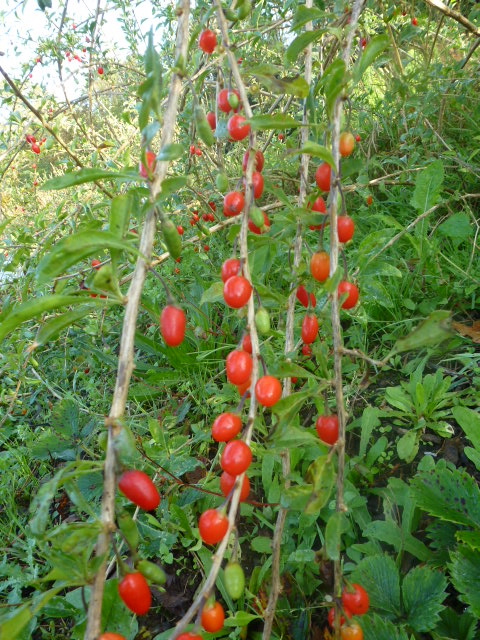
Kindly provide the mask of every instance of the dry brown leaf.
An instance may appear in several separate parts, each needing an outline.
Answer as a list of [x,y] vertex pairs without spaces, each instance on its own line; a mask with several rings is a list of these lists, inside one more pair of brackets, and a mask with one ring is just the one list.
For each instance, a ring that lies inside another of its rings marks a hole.
[[480,344],[480,321],[476,321],[471,327],[457,322],[452,322],[452,328],[454,329],[463,336],[471,338],[474,343]]

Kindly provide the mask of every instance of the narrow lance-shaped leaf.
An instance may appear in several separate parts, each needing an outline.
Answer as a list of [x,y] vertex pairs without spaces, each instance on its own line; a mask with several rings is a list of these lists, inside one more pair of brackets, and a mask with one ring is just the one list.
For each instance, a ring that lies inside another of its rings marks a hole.
[[307,31],[301,34],[294,39],[289,46],[287,50],[286,55],[287,61],[292,63],[296,61],[300,53],[310,44],[319,40],[326,32],[325,28],[321,30]]
[[353,72],[353,77],[355,84],[359,81],[367,68],[389,47],[390,41],[387,34],[379,34],[381,35],[374,36],[368,43],[362,55],[355,65]]
[[438,310],[433,312],[415,329],[407,336],[398,340],[395,344],[390,355],[403,352],[436,345],[448,338],[452,337],[453,333],[451,329],[451,312],[447,310]]
[[302,126],[302,123],[297,121],[290,116],[282,114],[266,114],[264,115],[257,115],[247,120],[251,125],[253,129],[257,130],[280,129],[287,129]]
[[87,314],[91,313],[92,309],[91,304],[90,306],[84,307],[78,310],[68,311],[56,317],[49,320],[43,325],[40,328],[31,348],[34,349],[44,345],[48,342],[57,338],[59,334],[82,318]]
[[40,186],[40,190],[59,190],[86,183],[91,182],[108,179],[118,179],[130,181],[138,180],[138,174],[134,172],[122,171],[124,172],[114,172],[101,169],[91,168],[84,168],[79,171],[65,174],[48,180]]
[[311,141],[307,141],[303,147],[299,150],[298,154],[307,154],[319,158],[330,165],[333,168],[335,168],[335,164],[333,156],[329,149],[317,143]]

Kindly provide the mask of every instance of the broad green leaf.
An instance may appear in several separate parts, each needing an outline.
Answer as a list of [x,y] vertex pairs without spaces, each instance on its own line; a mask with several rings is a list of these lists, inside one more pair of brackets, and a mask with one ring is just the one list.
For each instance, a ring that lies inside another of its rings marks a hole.
[[360,584],[368,592],[370,599],[370,606],[374,609],[384,613],[388,616],[398,617],[402,614],[400,598],[400,581],[399,572],[393,559],[387,555],[378,555],[364,558],[357,566],[349,578],[350,581]]
[[181,189],[187,185],[187,176],[175,176],[177,177],[165,178],[161,184],[161,190],[155,202],[156,204],[164,198],[173,194]]
[[437,624],[436,628],[431,632],[433,640],[473,640],[476,636],[477,620],[475,616],[463,610],[458,612],[450,608],[445,608],[440,615],[440,620]]
[[116,249],[138,255],[138,251],[132,244],[120,239],[111,232],[103,231],[87,230],[89,231],[82,231],[62,239],[51,250],[40,262],[37,268],[37,280],[41,285],[66,272],[68,268],[92,255],[96,255],[105,249]]
[[375,613],[362,616],[358,621],[363,630],[365,639],[368,640],[411,640],[404,628],[398,625],[398,622],[393,622],[380,616]]
[[270,554],[272,553],[272,538],[265,536],[256,536],[251,541],[251,548],[259,553],[263,553]]
[[0,624],[0,638],[4,638],[10,640],[15,640],[21,632],[32,618],[53,598],[64,588],[64,584],[53,588],[35,597],[32,602],[23,606],[16,610],[12,617]]
[[157,160],[162,161],[172,161],[178,159],[183,155],[185,151],[183,145],[176,143],[171,143],[163,147],[157,157]]
[[322,19],[328,15],[326,12],[316,7],[308,8],[303,5],[300,5],[297,10],[294,17],[292,24],[292,29],[296,30],[304,26],[308,22]]
[[330,150],[323,146],[311,141],[307,141],[303,147],[297,152],[300,154],[307,154],[319,158],[330,165],[333,168],[335,168],[335,162],[332,154]]
[[453,408],[452,412],[455,419],[458,423],[479,454],[480,454],[480,415],[475,411],[466,407],[460,406]]
[[288,562],[303,563],[303,564],[313,562],[315,561],[315,551],[312,549],[297,549],[291,553],[288,557]]
[[102,169],[88,168],[84,168],[79,171],[65,174],[48,180],[39,187],[42,190],[59,190],[86,183],[98,181],[107,179],[138,180],[138,174],[132,171],[114,172]]
[[453,335],[451,328],[451,312],[446,310],[438,310],[433,312],[415,329],[408,336],[398,339],[392,350],[392,354],[433,346],[435,346]]
[[234,616],[231,616],[225,619],[224,625],[227,627],[244,627],[254,620],[259,618],[260,616],[245,612],[246,611],[237,611]]
[[370,39],[362,55],[355,65],[353,72],[353,78],[355,83],[359,82],[365,71],[390,45],[390,40],[388,34],[380,34]]
[[480,471],[480,451],[471,447],[465,447],[464,450],[464,454],[469,458],[479,471]]
[[134,194],[130,191],[124,194],[121,194],[112,199],[110,207],[109,226],[109,231],[115,236],[120,239],[125,235],[129,228],[130,216],[134,202]]
[[336,475],[333,460],[327,456],[321,456],[309,466],[306,475],[306,481],[311,484],[313,490],[309,500],[305,508],[306,515],[312,515],[316,514],[327,504],[334,486]]
[[400,459],[404,460],[408,463],[412,461],[415,457],[418,452],[419,448],[419,444],[421,436],[421,431],[417,430],[413,430],[406,433],[398,440],[397,445],[397,452]]
[[480,533],[478,529],[473,531],[469,530],[460,530],[456,532],[456,539],[461,543],[468,545],[471,549],[476,551],[480,551]]
[[290,116],[278,113],[270,115],[268,114],[255,116],[247,120],[251,125],[254,130],[283,129],[287,129],[302,126],[302,123],[296,120]]
[[31,503],[31,511],[33,515],[29,524],[31,532],[37,536],[43,534],[46,528],[48,522],[50,511],[50,504],[63,478],[68,472],[68,468],[66,467],[55,474],[54,477],[42,485]]
[[416,632],[429,631],[434,628],[437,622],[440,618],[440,613],[444,607],[442,604],[446,597],[445,589],[447,588],[447,581],[442,572],[433,570],[428,567],[414,567],[405,577],[402,584],[402,591],[403,605],[407,615],[408,623]]
[[403,532],[397,523],[391,520],[378,520],[368,523],[363,530],[364,536],[392,545],[394,549],[398,552],[405,550],[415,557],[422,561],[426,561],[431,557],[431,553],[427,547],[420,541],[407,532]]
[[460,546],[457,550],[450,553],[451,561],[448,566],[452,583],[459,594],[459,599],[468,605],[475,616],[480,617],[480,554],[467,547]]
[[336,511],[328,519],[325,530],[325,546],[327,557],[334,562],[340,559],[341,543],[341,536],[347,529],[347,524],[345,514],[341,512]]
[[333,119],[332,118],[335,104],[337,99],[343,91],[347,83],[349,78],[346,66],[344,61],[340,59],[337,59],[326,69],[321,80],[326,100],[326,109],[329,120]]
[[312,433],[306,430],[287,423],[287,426],[278,433],[274,442],[275,449],[288,449],[292,447],[310,447],[315,445],[319,445],[318,437]]
[[423,213],[429,209],[437,203],[439,198],[443,183],[444,175],[444,166],[442,160],[435,160],[417,175],[414,193],[411,199],[411,204],[419,213]]
[[88,306],[78,310],[68,311],[54,318],[49,320],[39,328],[38,332],[32,345],[32,349],[34,349],[44,345],[48,342],[55,339],[67,328],[73,325],[86,315],[92,312],[92,307]]
[[224,283],[217,281],[206,290],[203,293],[200,300],[200,306],[223,300],[223,293]]
[[40,317],[43,313],[58,309],[67,306],[84,303],[86,298],[82,296],[55,295],[45,296],[31,300],[12,308],[5,317],[0,313],[0,340],[22,323],[29,320]]
[[318,40],[326,33],[326,29],[321,29],[323,30],[306,31],[298,36],[292,41],[287,50],[286,55],[287,60],[292,63],[296,61],[300,53],[310,44]]
[[437,227],[437,232],[451,239],[455,246],[459,245],[461,241],[465,240],[474,234],[474,229],[471,220],[467,214],[462,212],[458,212],[448,217],[447,220]]
[[459,470],[451,470],[438,465],[430,471],[422,471],[412,480],[412,491],[418,506],[431,515],[453,523],[480,528],[480,490],[474,478],[468,474]]

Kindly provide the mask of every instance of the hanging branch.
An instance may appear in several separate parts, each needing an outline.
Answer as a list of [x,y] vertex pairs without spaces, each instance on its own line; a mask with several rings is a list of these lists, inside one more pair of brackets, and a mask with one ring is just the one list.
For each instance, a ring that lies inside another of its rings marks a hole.
[[[272,545],[272,568],[271,589],[266,609],[264,614],[265,618],[262,640],[268,640],[271,636],[276,607],[281,588],[280,570],[281,548],[282,538],[288,509],[280,506],[276,521]],[[286,321],[285,354],[291,353],[294,348],[294,314],[296,298],[296,289],[297,283],[293,281],[288,303]],[[302,153],[300,168],[300,189],[298,199],[298,203],[300,207],[304,205],[307,195],[309,155]],[[298,220],[294,244],[293,271],[295,275],[300,263],[302,254],[302,246],[303,224]],[[308,98],[305,98],[304,104],[300,146],[304,146],[309,139],[308,118]],[[282,471],[285,482],[285,488],[289,487],[289,477],[291,469],[290,453],[288,449],[281,452]],[[312,43],[306,48],[305,61],[305,80],[310,87],[312,79]],[[283,398],[291,393],[291,378],[287,377],[284,381],[283,388]],[[313,0],[306,0],[305,7],[310,10],[313,6]],[[305,27],[305,31],[313,31],[312,22],[308,22]]]
[[480,28],[471,22],[464,16],[459,12],[451,8],[446,5],[440,0],[424,0],[428,5],[441,11],[444,15],[453,19],[459,23],[466,28],[469,32],[473,33],[476,37],[480,37]]
[[[121,339],[117,375],[110,413],[106,421],[109,432],[104,472],[104,488],[101,519],[103,526],[103,530],[98,539],[96,547],[96,556],[103,558],[92,585],[85,640],[96,640],[100,632],[102,603],[106,574],[107,554],[109,549],[111,533],[115,530],[114,512],[116,487],[114,439],[122,430],[121,419],[125,410],[129,384],[134,365],[134,339],[141,294],[152,253],[156,222],[153,206],[146,218],[142,232],[139,249],[141,256],[137,261],[132,281],[129,288]],[[174,134],[178,102],[182,86],[182,78],[176,73],[172,73],[169,96],[166,108],[161,139],[161,148],[171,143]],[[179,10],[179,22],[177,32],[176,55],[186,58],[188,47],[188,30],[190,7],[189,0],[182,0]],[[150,187],[152,204],[158,196],[169,165],[167,160],[156,164],[153,182]]]
[[[332,294],[331,309],[331,319],[334,350],[334,381],[336,401],[336,409],[339,426],[339,434],[336,448],[338,461],[336,491],[336,512],[342,512],[346,510],[344,503],[345,440],[346,415],[343,391],[343,380],[342,373],[343,341],[340,319],[340,309],[337,290]],[[335,165],[335,177],[332,181],[330,211],[330,278],[334,275],[338,267],[339,253],[339,246],[338,235],[335,231],[337,227],[337,206],[340,193],[340,161],[339,144],[341,120],[343,109],[343,96],[339,95],[335,105],[332,126],[332,149]],[[348,29],[343,56],[344,62],[348,67],[353,40],[357,25],[365,0],[355,0]],[[340,559],[334,562],[334,597],[340,597],[342,590],[343,576],[342,563]],[[334,633],[335,638],[340,638],[340,618],[338,608],[336,610]],[[340,547],[337,554],[340,558]],[[339,548],[342,543],[339,539]]]

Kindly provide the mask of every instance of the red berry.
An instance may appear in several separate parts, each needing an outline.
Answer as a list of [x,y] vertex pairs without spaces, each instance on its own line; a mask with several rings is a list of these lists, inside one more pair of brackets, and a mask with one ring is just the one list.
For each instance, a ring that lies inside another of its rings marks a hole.
[[228,120],[227,127],[229,133],[232,139],[236,141],[242,140],[249,135],[250,131],[250,124],[245,124],[246,118],[239,114],[235,114]]
[[325,200],[324,201],[323,197],[320,196],[312,203],[311,208],[312,211],[319,212],[323,214],[326,214],[327,212]]
[[209,29],[206,29],[200,34],[198,43],[200,48],[207,54],[211,54],[217,46],[217,37],[215,33]]
[[304,307],[308,307],[309,303],[309,299],[312,307],[316,307],[316,296],[312,293],[308,293],[304,286],[305,285],[300,285],[297,289],[296,296],[299,301]]
[[208,122],[212,130],[215,131],[216,127],[216,116],[214,112],[208,112],[206,116]]
[[26,136],[26,142],[30,144],[32,144],[36,143],[36,137],[32,135],[28,134]]
[[319,189],[324,192],[329,192],[331,183],[331,168],[329,164],[323,162],[318,168],[315,175],[316,182]]
[[123,473],[119,480],[118,486],[121,492],[132,502],[144,510],[149,511],[156,509],[160,503],[160,494],[149,476],[144,472],[137,470],[130,470]]
[[[264,155],[260,149],[255,152],[254,167],[254,171],[262,172],[264,165]],[[244,172],[246,171],[249,154],[249,150],[247,150],[244,155],[242,163],[242,167]]]
[[350,611],[352,615],[363,615],[368,612],[370,604],[368,593],[361,585],[354,583],[354,584],[347,586],[342,593],[342,604]]
[[[218,93],[217,103],[218,107],[221,111],[225,113],[229,113],[232,109],[232,107],[229,101],[229,97],[232,93],[237,96],[238,100],[240,100],[240,93],[236,90],[223,89]],[[238,109],[234,109],[235,112]]]
[[252,352],[252,345],[251,338],[250,334],[247,333],[243,338],[242,342],[242,346],[243,350],[251,354]]
[[95,259],[91,261],[91,265],[93,269],[94,268],[98,270],[101,264],[101,261],[97,259]]
[[167,345],[175,347],[181,344],[184,339],[186,327],[186,317],[185,312],[181,309],[172,305],[167,305],[162,311],[160,319],[160,326],[162,335]]
[[223,282],[225,282],[231,277],[239,274],[241,266],[240,260],[233,258],[224,261],[222,265],[221,272],[221,277]]
[[252,292],[252,285],[245,277],[237,275],[231,277],[225,282],[224,287],[223,294],[226,304],[232,308],[241,308],[247,304]]
[[272,407],[280,400],[282,392],[282,388],[279,380],[272,376],[267,375],[260,378],[257,382],[255,388],[255,392],[257,400],[261,405],[268,407]]
[[361,137],[358,133],[355,137],[356,142],[360,142],[361,141]]
[[366,202],[367,206],[371,206],[373,202],[373,197],[372,195],[368,195],[366,199]]
[[253,361],[251,356],[247,351],[241,350],[234,350],[227,355],[226,362],[226,373],[228,381],[233,384],[238,385],[244,384],[246,382],[250,379],[253,368]]
[[110,632],[106,632],[101,635],[98,640],[126,640],[126,638],[122,635],[115,633]]
[[215,420],[212,426],[212,436],[215,441],[220,442],[228,442],[238,435],[242,427],[242,423],[238,414],[227,412],[219,415]]
[[140,163],[139,168],[139,173],[142,178],[147,178],[149,172],[153,172],[155,168],[156,159],[156,155],[153,151],[147,150],[145,156],[146,160],[148,169],[147,170],[143,164],[144,163]]
[[190,632],[185,632],[187,633],[183,633],[175,638],[175,640],[203,640],[202,636],[198,634]]
[[97,72],[99,75],[103,75],[104,74],[104,70],[102,66],[98,67]]
[[[220,488],[224,496],[227,497],[232,490],[237,476],[229,474],[228,472],[224,471],[220,477]],[[244,475],[242,486],[240,493],[240,502],[246,501],[250,493],[250,482],[248,476]]]
[[321,251],[323,252],[318,252],[312,255],[310,263],[310,270],[312,275],[317,281],[321,282],[325,282],[329,276],[330,268],[330,259],[328,253]]
[[302,347],[301,351],[303,355],[308,357],[312,355],[312,349],[310,345],[308,344],[303,344]]
[[223,212],[226,217],[232,217],[240,214],[244,208],[245,204],[245,199],[243,193],[237,191],[233,191],[228,193],[224,196],[224,207]]
[[285,140],[285,135],[283,133],[279,133],[281,134],[278,134],[278,140],[281,141],[281,142]]
[[[335,608],[333,607],[329,610],[328,615],[328,624],[329,624],[332,629],[334,625],[335,612]],[[343,611],[345,615],[346,616],[341,615],[340,621],[342,626],[346,621],[346,620],[345,616],[348,618],[351,618],[352,616],[351,612],[348,609],[344,608]]]
[[35,143],[33,143],[31,147],[32,151],[37,155],[41,153],[41,149],[39,145]]
[[319,325],[318,320],[316,316],[312,314],[307,314],[304,318],[302,322],[302,328],[301,333],[302,339],[305,344],[310,344],[314,342],[318,334],[319,329]]
[[207,602],[202,611],[201,616],[201,623],[204,629],[208,632],[214,633],[219,631],[223,628],[225,615],[222,605],[217,601],[210,604]]
[[183,235],[184,233],[184,228],[180,225],[177,226],[177,232],[180,234],[178,235]]
[[341,281],[338,287],[338,297],[340,298],[343,294],[348,294],[347,299],[341,304],[342,308],[347,309],[353,308],[357,304],[359,297],[359,292],[358,288],[354,284],[347,281]]
[[195,145],[191,144],[193,145],[190,145],[189,150],[190,151],[190,155],[195,155],[196,149]]
[[122,600],[129,609],[134,613],[138,615],[144,615],[149,611],[151,604],[151,593],[145,578],[141,573],[130,573],[125,576],[118,585],[119,594]]
[[202,156],[202,152],[201,149],[197,148],[195,150],[195,155],[199,157]]
[[232,440],[227,443],[220,459],[221,468],[231,475],[236,476],[245,472],[251,464],[252,458],[252,452],[249,446],[242,440]]
[[207,544],[215,544],[221,541],[227,533],[228,527],[228,519],[226,515],[215,509],[207,509],[200,517],[198,525],[201,538]]
[[339,242],[345,243],[351,240],[353,237],[355,229],[355,225],[353,220],[350,216],[347,215],[343,216],[339,216],[337,219],[337,230]]
[[355,147],[355,140],[353,134],[349,132],[344,132],[340,135],[339,142],[339,150],[342,157],[347,157],[351,155]]
[[319,417],[316,422],[316,429],[318,435],[322,441],[328,444],[333,445],[337,442],[339,430],[338,419],[337,415],[325,415]]
[[[263,176],[260,172],[256,171],[252,173],[252,181],[254,197],[256,199],[260,198],[263,193],[264,187],[264,180]],[[246,181],[244,178],[244,185],[246,185]]]
[[418,26],[418,20],[415,16],[412,20],[412,25],[414,26]]

